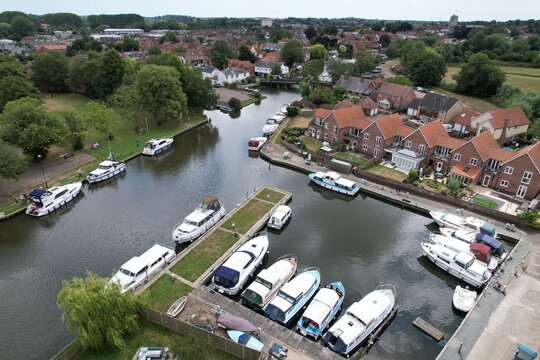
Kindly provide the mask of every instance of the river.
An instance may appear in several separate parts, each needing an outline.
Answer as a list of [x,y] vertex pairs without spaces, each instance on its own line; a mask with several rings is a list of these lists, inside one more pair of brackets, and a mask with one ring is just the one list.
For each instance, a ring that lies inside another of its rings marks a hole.
[[293,193],[292,203],[293,218],[283,232],[270,234],[269,263],[287,253],[296,253],[300,267],[320,266],[323,284],[341,279],[346,288],[345,308],[382,283],[395,284],[399,313],[366,357],[381,359],[433,359],[443,346],[443,342],[438,344],[413,327],[411,323],[417,316],[421,316],[443,331],[448,339],[462,318],[452,310],[451,299],[456,282],[435,269],[421,254],[420,241],[427,237],[426,225],[431,219],[362,194],[354,199],[337,196],[310,185],[306,175],[269,164],[263,160],[247,155],[247,139],[259,135],[266,118],[299,96],[293,92],[267,92],[268,99],[243,109],[240,116],[234,119],[218,111],[207,112],[212,124],[203,126],[175,139],[174,150],[157,158],[139,157],[129,162],[124,176],[108,183],[84,188],[84,196],[53,215],[38,219],[23,215],[0,223],[0,358],[48,359],[72,339],[61,321],[56,299],[62,280],[84,275],[87,270],[106,277],[128,259],[141,253],[157,242],[172,246],[171,233],[173,226],[192,210],[205,195],[217,195],[226,208],[230,209],[263,184],[273,185]]

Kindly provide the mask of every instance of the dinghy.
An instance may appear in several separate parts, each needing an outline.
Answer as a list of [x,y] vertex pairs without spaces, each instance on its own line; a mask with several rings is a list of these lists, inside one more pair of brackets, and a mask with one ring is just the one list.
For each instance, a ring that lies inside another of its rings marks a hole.
[[463,288],[458,285],[455,289],[453,296],[453,304],[455,308],[459,310],[464,312],[468,312],[474,305],[476,301],[477,297],[477,292]]
[[174,317],[178,316],[185,306],[187,301],[187,298],[188,297],[184,296],[179,298],[168,308],[167,315]]
[[253,336],[243,332],[234,330],[230,330],[226,332],[230,338],[237,343],[245,346],[255,350],[261,352],[264,346],[263,343]]

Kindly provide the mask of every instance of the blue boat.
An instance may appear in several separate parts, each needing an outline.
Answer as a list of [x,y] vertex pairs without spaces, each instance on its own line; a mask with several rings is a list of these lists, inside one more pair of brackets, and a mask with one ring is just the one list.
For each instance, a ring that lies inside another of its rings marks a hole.
[[308,176],[314,183],[320,186],[343,194],[350,195],[355,195],[360,189],[357,183],[353,181],[344,178],[336,172],[331,171],[326,173],[322,172],[310,173]]
[[253,336],[243,332],[234,330],[230,330],[226,332],[230,338],[237,343],[245,346],[255,350],[261,352],[264,346],[263,343]]
[[317,290],[320,284],[320,269],[313,267],[304,270],[291,280],[284,285],[278,293],[263,309],[266,316],[282,325],[286,326],[293,318],[307,303],[313,296]]
[[317,340],[335,317],[340,310],[344,300],[345,294],[345,288],[341,282],[332,282],[319,290],[307,308],[302,315],[296,326],[296,328],[302,335],[311,337]]

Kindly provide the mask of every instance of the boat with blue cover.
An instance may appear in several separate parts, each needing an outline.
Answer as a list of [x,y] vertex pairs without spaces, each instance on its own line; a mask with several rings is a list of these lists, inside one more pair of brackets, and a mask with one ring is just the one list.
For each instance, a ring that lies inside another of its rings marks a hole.
[[339,282],[333,282],[320,289],[319,290],[302,315],[296,326],[296,328],[302,335],[311,337],[317,340],[335,317],[340,310],[344,300],[345,294],[345,289],[343,283]]
[[30,203],[27,207],[26,214],[33,216],[39,217],[47,215],[53,212],[66,204],[76,198],[81,191],[82,187],[82,181],[54,187],[47,190],[43,189],[34,189],[28,196]]
[[307,176],[316,184],[320,186],[343,194],[350,195],[355,195],[360,189],[357,183],[353,181],[344,178],[336,172],[331,171],[327,172],[321,172],[311,173]]
[[307,303],[314,295],[320,284],[320,270],[316,267],[312,267],[304,270],[282,287],[277,294],[264,308],[265,315],[282,325],[286,326],[293,318]]
[[252,335],[239,331],[234,330],[230,330],[226,332],[230,338],[237,343],[245,346],[255,350],[261,352],[264,346],[262,342]]

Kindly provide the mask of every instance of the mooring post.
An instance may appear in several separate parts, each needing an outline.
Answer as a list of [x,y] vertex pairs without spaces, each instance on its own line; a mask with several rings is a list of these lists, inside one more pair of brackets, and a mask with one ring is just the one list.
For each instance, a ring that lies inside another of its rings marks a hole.
[[460,342],[460,345],[458,349],[458,353],[462,354],[461,353],[461,351],[463,346],[463,342]]

